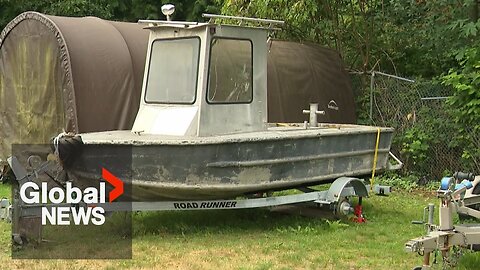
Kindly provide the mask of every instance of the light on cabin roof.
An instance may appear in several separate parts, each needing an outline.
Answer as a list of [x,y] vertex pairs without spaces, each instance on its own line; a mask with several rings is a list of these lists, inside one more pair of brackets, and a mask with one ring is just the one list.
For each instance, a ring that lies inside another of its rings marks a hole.
[[172,20],[170,16],[174,13],[175,9],[175,6],[172,4],[166,4],[161,7],[161,9],[162,13],[166,16],[168,21]]

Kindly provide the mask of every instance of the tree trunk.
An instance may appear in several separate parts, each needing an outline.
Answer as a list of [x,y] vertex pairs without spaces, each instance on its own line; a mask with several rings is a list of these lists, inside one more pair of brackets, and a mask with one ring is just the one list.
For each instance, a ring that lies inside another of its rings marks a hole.
[[473,22],[477,22],[479,18],[479,0],[474,0],[470,7],[470,18]]

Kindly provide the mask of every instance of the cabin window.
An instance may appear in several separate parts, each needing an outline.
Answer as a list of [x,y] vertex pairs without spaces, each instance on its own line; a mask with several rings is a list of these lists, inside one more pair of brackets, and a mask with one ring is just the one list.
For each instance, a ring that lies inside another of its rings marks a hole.
[[154,41],[152,45],[146,89],[145,102],[150,103],[190,104],[195,103],[196,95],[200,42],[198,37],[192,38],[170,39],[159,39]]
[[210,61],[208,81],[208,88],[207,101],[210,103],[250,103],[253,99],[253,46],[251,40],[219,38],[213,38],[211,42],[210,55]]

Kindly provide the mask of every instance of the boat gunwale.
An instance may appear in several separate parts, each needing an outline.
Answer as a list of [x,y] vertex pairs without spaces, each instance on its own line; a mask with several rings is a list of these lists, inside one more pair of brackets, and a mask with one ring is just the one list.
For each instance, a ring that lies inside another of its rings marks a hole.
[[[364,134],[376,134],[380,128],[380,134],[391,133],[395,132],[393,128],[356,125],[349,125],[341,126],[336,127],[307,129],[271,129],[264,131],[251,132],[201,137],[188,137],[159,135],[141,134],[135,134],[128,130],[118,131],[112,131],[78,134],[82,139],[83,144],[88,145],[123,145],[134,146],[165,145],[185,146],[192,145],[209,145],[235,143],[242,143],[287,140],[316,138],[338,136],[346,136]],[[105,134],[104,138],[94,138],[101,134]]]

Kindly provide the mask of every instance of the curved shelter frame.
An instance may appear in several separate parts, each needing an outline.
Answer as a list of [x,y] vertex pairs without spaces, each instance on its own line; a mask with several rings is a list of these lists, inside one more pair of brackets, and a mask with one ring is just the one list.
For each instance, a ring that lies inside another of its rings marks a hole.
[[138,109],[148,38],[148,31],[143,29],[140,24],[108,21],[93,17],[76,18],[51,16],[35,12],[25,12],[13,19],[0,34],[0,154],[10,153],[10,145],[14,143],[46,143],[53,136],[64,130],[77,133],[109,130],[128,129],[132,127]]

